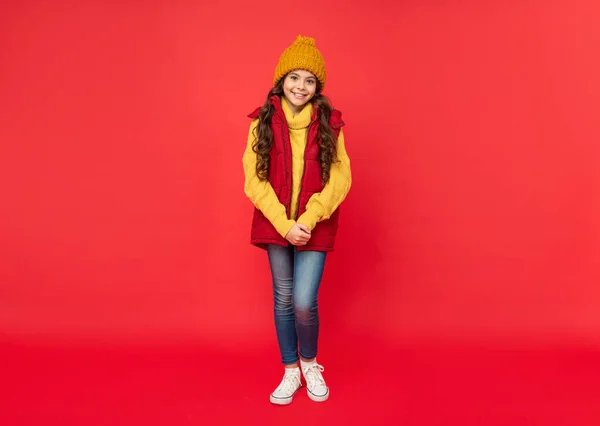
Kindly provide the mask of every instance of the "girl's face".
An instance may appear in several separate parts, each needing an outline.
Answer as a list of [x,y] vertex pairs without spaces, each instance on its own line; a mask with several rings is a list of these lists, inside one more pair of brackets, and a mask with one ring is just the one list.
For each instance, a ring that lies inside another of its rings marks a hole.
[[317,87],[317,78],[310,72],[303,70],[294,70],[287,74],[284,80],[283,87],[284,96],[291,110],[297,115],[303,108],[315,95]]

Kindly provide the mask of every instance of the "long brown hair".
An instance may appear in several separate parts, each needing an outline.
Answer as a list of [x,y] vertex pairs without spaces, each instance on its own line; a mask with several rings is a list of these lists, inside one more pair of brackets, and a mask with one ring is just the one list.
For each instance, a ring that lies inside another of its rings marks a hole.
[[[262,181],[268,180],[270,152],[272,148],[273,138],[271,127],[271,121],[276,109],[270,104],[270,98],[275,95],[281,97],[283,96],[283,82],[287,76],[284,76],[268,93],[266,100],[259,113],[259,122],[254,131],[253,151],[257,154],[256,171],[258,178]],[[324,186],[329,180],[330,174],[330,170],[332,163],[337,162],[337,140],[329,124],[332,108],[327,98],[321,94],[321,84],[317,79],[317,88],[314,96],[312,100],[313,106],[318,109],[318,122],[319,127],[318,131],[319,159],[321,167],[321,178]]]

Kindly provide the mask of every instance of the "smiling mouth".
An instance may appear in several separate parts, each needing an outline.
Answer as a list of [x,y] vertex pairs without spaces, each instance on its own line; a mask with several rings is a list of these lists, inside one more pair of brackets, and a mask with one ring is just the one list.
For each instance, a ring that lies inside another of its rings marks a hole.
[[308,95],[306,95],[300,94],[292,92],[292,93],[294,96],[295,97],[299,99],[302,99]]

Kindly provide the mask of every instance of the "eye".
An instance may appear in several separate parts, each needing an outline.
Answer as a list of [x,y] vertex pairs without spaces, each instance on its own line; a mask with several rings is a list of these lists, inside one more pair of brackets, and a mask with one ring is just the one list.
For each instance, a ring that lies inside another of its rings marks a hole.
[[293,75],[289,77],[291,78],[289,79],[293,80],[297,80],[297,76]]
[[307,82],[309,84],[315,84],[315,80],[311,79],[308,79]]

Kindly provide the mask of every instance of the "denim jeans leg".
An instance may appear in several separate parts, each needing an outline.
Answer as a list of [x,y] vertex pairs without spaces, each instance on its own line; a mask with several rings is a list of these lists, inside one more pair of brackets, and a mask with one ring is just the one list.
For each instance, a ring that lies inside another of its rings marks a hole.
[[317,354],[319,327],[318,302],[318,293],[324,268],[326,257],[326,252],[308,251],[296,251],[294,265],[293,306],[295,317],[296,330],[299,343],[301,356],[306,359],[313,359]]
[[274,304],[274,319],[277,338],[283,364],[287,365],[296,363],[298,360],[298,340],[295,325],[295,319],[292,301],[294,282],[294,252],[293,247],[285,247],[277,245],[268,245],[267,249],[272,277]]

